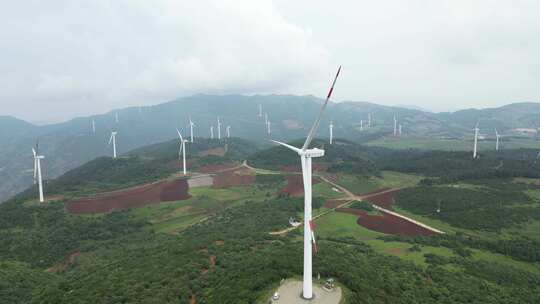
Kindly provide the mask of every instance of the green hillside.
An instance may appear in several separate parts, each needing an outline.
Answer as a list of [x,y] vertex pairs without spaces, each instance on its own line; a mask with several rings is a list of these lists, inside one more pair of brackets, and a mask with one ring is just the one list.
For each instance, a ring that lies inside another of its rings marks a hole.
[[[178,141],[174,140],[136,149],[116,160],[106,157],[97,158],[47,183],[49,202],[42,205],[35,203],[35,189],[31,188],[0,206],[0,297],[11,303],[131,303],[259,303],[265,303],[267,296],[281,279],[301,276],[301,229],[273,236],[269,233],[288,228],[288,218],[300,218],[304,199],[287,196],[281,190],[286,184],[286,174],[277,170],[283,165],[298,165],[297,156],[278,146],[265,148],[244,140],[234,139],[222,142],[201,139],[187,147],[192,170],[209,163],[239,162],[245,159],[256,168],[254,184],[243,186],[191,188],[189,199],[162,203],[104,214],[78,215],[68,213],[64,205],[72,198],[135,185],[168,177],[178,171]],[[347,290],[345,303],[537,303],[540,299],[540,238],[535,232],[540,212],[540,190],[529,189],[525,183],[540,183],[540,168],[534,164],[535,150],[515,150],[498,153],[483,153],[481,159],[471,160],[469,153],[440,151],[396,150],[358,145],[355,141],[339,140],[331,147],[322,140],[315,140],[313,145],[324,147],[327,155],[315,163],[326,167],[328,171],[316,171],[314,176],[331,178],[354,193],[363,193],[386,187],[406,187],[396,198],[396,210],[446,232],[445,236],[409,237],[376,232],[358,225],[355,215],[333,211],[324,206],[324,201],[344,196],[324,181],[314,185],[314,214],[322,215],[316,221],[320,251],[314,258],[314,271],[323,277],[335,277]],[[365,203],[355,203],[349,207],[368,210]],[[206,155],[209,150],[221,155]],[[381,213],[368,208],[372,215]],[[442,213],[434,212],[439,205]]]
[[[238,95],[195,95],[152,106],[119,109],[105,114],[77,118],[63,123],[41,126],[34,126],[11,117],[1,117],[0,122],[0,177],[4,182],[0,184],[0,202],[28,187],[32,183],[31,172],[32,167],[31,148],[39,138],[42,153],[47,157],[43,162],[44,177],[48,180],[97,157],[111,155],[111,147],[107,145],[111,130],[118,131],[118,149],[121,154],[136,148],[176,138],[175,128],[179,128],[184,134],[188,134],[188,119],[190,115],[195,123],[195,137],[209,137],[210,124],[216,126],[218,114],[223,122],[222,133],[225,134],[225,126],[230,125],[232,136],[258,142],[265,142],[269,138],[265,132],[264,119],[257,116],[259,103],[263,105],[263,112],[268,113],[272,126],[272,139],[290,140],[304,137],[322,100],[313,96],[267,95],[244,96]],[[330,104],[324,116],[319,133],[321,137],[328,137],[327,125],[331,119],[334,123],[334,133],[336,137],[363,142],[375,141],[375,145],[391,147],[430,147],[430,143],[417,144],[395,143],[380,138],[392,134],[394,114],[403,126],[404,136],[416,136],[425,141],[453,138],[471,140],[472,128],[479,119],[481,131],[489,139],[493,139],[495,126],[505,136],[514,135],[513,128],[536,128],[539,120],[540,107],[537,103],[514,104],[494,109],[460,111],[453,113],[433,113],[397,107],[384,106],[365,102],[342,102]],[[508,148],[538,147],[531,137],[520,140],[513,140],[508,143]],[[360,121],[367,125],[367,115],[372,114],[372,128],[360,131]],[[96,135],[91,130],[92,119],[96,124]],[[115,123],[115,112],[119,117],[119,122]]]

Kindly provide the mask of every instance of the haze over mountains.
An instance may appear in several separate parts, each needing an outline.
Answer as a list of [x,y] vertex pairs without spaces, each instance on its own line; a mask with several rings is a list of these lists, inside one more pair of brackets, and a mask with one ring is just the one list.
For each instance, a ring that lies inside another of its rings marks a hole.
[[[188,116],[195,122],[195,137],[209,137],[210,124],[216,126],[217,115],[222,119],[222,137],[227,125],[231,126],[232,135],[265,144],[269,138],[265,131],[264,118],[257,115],[259,104],[263,105],[263,113],[267,113],[272,124],[272,138],[286,141],[299,138],[304,136],[318,110],[321,99],[311,96],[275,95],[257,95],[253,96],[233,95],[218,96],[210,95],[196,95],[153,106],[140,108],[134,107],[121,109],[104,114],[77,118],[58,124],[37,126],[9,116],[0,117],[0,180],[0,202],[32,185],[32,169],[31,148],[39,138],[40,153],[46,156],[42,164],[45,179],[51,179],[98,156],[111,155],[111,147],[107,145],[111,130],[118,130],[118,148],[120,154],[139,147],[176,138],[175,127],[187,134]],[[334,123],[334,133],[336,137],[366,141],[387,135],[392,131],[394,114],[403,126],[404,134],[408,136],[443,137],[469,138],[474,125],[479,121],[481,129],[488,133],[496,127],[503,134],[515,128],[540,128],[540,103],[516,103],[497,108],[479,110],[470,109],[449,113],[434,113],[400,107],[392,107],[363,102],[343,102],[330,104],[325,114],[318,135],[323,138],[328,136],[328,124],[331,119]],[[368,112],[372,115],[372,129],[360,131],[361,119],[366,126]],[[96,124],[96,133],[93,134],[91,126],[92,118]],[[119,117],[119,122],[115,123],[115,112]]]

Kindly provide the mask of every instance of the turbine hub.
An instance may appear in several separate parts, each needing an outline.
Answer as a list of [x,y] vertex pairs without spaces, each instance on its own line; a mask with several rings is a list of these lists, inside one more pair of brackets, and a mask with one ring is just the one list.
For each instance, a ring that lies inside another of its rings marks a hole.
[[324,156],[325,151],[321,149],[315,148],[311,149],[308,149],[304,150],[302,154],[307,157],[313,158],[316,157],[320,157]]

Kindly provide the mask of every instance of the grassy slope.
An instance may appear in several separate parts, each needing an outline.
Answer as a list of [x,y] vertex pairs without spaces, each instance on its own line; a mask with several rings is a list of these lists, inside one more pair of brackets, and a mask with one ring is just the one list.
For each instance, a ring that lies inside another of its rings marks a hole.
[[[448,139],[439,139],[419,137],[403,137],[399,138],[391,137],[384,137],[368,142],[367,145],[396,149],[410,149],[433,150],[456,151],[467,151],[472,150],[472,141]],[[501,141],[500,146],[503,149],[532,148],[536,149],[540,148],[540,142],[530,139],[518,138],[514,138],[507,141]],[[480,140],[478,144],[479,151],[494,150],[495,144],[494,140]]]

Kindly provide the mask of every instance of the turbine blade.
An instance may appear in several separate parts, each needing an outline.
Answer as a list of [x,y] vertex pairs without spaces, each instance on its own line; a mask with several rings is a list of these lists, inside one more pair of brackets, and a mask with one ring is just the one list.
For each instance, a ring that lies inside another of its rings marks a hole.
[[37,178],[37,158],[34,158],[34,172],[33,176],[34,180]]
[[330,98],[341,69],[341,66],[339,66],[338,70],[332,83],[332,84],[325,101],[321,107],[319,114],[312,127],[310,131],[302,148],[302,150],[306,150],[314,137],[320,122],[324,109],[325,109]]
[[183,142],[183,138],[179,130],[177,128],[176,130],[177,132],[181,142]]
[[32,150],[34,158],[37,156],[37,153],[35,149],[33,147]]
[[108,144],[109,146],[111,143],[113,138],[113,134],[111,132],[111,134]]
[[302,151],[302,150],[293,146],[289,145],[285,143],[274,140],[269,140],[275,143],[283,146],[298,153],[301,153]]

